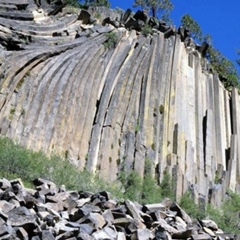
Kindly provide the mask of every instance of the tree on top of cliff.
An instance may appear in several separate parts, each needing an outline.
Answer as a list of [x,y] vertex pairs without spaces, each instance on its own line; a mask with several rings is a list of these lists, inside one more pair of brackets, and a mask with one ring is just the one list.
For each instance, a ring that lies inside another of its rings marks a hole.
[[168,20],[170,12],[173,10],[174,6],[170,0],[135,0],[134,7],[140,7],[147,11],[149,14],[150,12],[152,16],[155,17],[159,16],[160,17],[164,20]]
[[102,6],[110,8],[111,4],[110,4],[109,0],[83,0],[85,1],[79,0],[64,0],[64,3],[75,6],[81,6],[79,5],[86,6]]
[[184,15],[181,19],[181,23],[184,28],[190,31],[191,35],[193,39],[199,41],[200,43],[203,39],[203,33],[199,24],[188,14]]
[[193,39],[198,42],[206,41],[210,46],[207,51],[207,58],[211,64],[212,67],[216,72],[219,76],[219,77],[224,84],[225,88],[230,89],[228,88],[235,87],[239,88],[239,75],[237,69],[232,61],[228,60],[221,52],[213,47],[212,42],[212,37],[209,35],[204,36],[204,35],[200,26],[189,14],[187,14],[182,17],[181,21],[182,25],[185,29],[189,30]]
[[109,8],[110,8],[111,5],[109,1],[107,0],[85,0],[85,5],[90,6],[103,6]]
[[220,78],[221,81],[223,82],[226,89],[229,89],[233,87],[239,88],[239,76],[238,71],[234,63],[226,58],[220,51],[210,46],[208,50],[207,57],[213,68],[218,74]]

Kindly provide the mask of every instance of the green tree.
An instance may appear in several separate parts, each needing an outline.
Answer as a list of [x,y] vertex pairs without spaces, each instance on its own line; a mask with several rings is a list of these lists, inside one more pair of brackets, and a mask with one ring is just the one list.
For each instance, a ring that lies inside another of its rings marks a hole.
[[80,5],[79,1],[77,0],[65,0],[62,2],[66,5],[70,5],[74,7],[79,7]]
[[170,19],[169,18],[169,16],[174,7],[174,6],[170,0],[135,0],[134,7],[140,7],[147,11],[148,13],[150,12],[153,17],[157,17],[158,16],[163,19],[166,20]]
[[229,89],[230,88],[235,87],[239,88],[239,76],[238,71],[234,63],[226,58],[219,50],[217,50],[211,46],[210,46],[208,50],[207,57],[212,67],[218,74],[220,78],[220,79],[224,84],[225,88]]
[[85,0],[85,5],[90,6],[103,6],[109,8],[111,7],[109,6],[111,6],[109,1],[107,0]]
[[181,19],[181,23],[184,28],[190,31],[192,38],[195,40],[202,42],[203,38],[203,33],[199,24],[188,14],[184,15]]
[[198,42],[200,42],[204,41],[208,43],[209,47],[207,51],[207,58],[211,65],[211,66],[215,72],[219,75],[220,80],[224,83],[225,88],[229,89],[232,87],[239,87],[239,81],[238,83],[239,76],[238,71],[234,63],[226,58],[220,51],[214,48],[212,43],[213,41],[211,36],[210,35],[206,35],[204,36],[203,32],[199,24],[188,14],[187,14],[182,17],[181,22],[182,26],[186,29],[190,31],[192,38]]

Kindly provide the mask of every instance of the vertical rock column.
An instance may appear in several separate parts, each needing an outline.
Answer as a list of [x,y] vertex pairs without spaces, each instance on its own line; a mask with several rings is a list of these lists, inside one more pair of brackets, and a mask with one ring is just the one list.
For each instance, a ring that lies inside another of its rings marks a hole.
[[[240,108],[238,91],[237,89],[233,89],[232,92],[232,128],[233,134],[237,135],[239,137],[231,137],[231,161],[233,161],[236,159],[236,165],[232,162],[233,163],[229,165],[233,168],[228,170],[232,173],[234,170],[234,166],[236,170],[235,176],[236,174],[236,182],[240,182],[240,137],[240,114],[239,110]],[[230,186],[233,187],[234,182],[231,182],[230,180]]]

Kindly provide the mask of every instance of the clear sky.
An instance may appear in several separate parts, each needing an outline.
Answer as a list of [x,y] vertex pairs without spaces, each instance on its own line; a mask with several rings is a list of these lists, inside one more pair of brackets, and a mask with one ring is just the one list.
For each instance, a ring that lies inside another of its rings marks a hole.
[[[195,20],[199,23],[204,34],[204,35],[209,34],[213,37],[213,44],[214,48],[218,49],[222,54],[235,63],[238,56],[235,49],[240,49],[240,0],[228,0],[230,1],[222,0],[173,0],[171,1],[174,5],[174,9],[171,16],[173,20],[176,27],[179,27],[181,17],[188,13]],[[135,0],[110,0],[112,8],[118,7],[124,9],[130,8],[135,11],[137,10],[132,7]]]

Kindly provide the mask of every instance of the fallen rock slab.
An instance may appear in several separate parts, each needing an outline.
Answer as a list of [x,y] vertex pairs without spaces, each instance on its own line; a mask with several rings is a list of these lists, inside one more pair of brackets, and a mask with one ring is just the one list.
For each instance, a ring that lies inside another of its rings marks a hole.
[[[218,228],[216,223],[210,220],[202,220],[197,224],[188,224],[194,222],[178,204],[167,199],[160,203],[143,205],[128,200],[120,201],[111,198],[109,193],[105,192],[94,193],[88,192],[68,191],[64,188],[58,188],[55,184],[50,181],[39,178],[33,181],[36,187],[35,190],[26,189],[20,179],[9,181],[5,179],[0,180],[0,239],[31,239],[35,240],[42,239],[50,240],[49,239],[113,239],[119,240],[132,239],[144,240],[151,239],[180,239],[207,240],[219,238],[220,239],[237,239],[233,234],[225,234]],[[23,195],[24,199],[28,198],[30,200],[24,200],[18,195]]]

